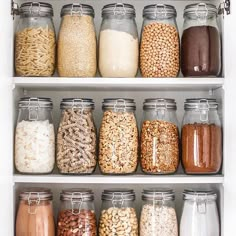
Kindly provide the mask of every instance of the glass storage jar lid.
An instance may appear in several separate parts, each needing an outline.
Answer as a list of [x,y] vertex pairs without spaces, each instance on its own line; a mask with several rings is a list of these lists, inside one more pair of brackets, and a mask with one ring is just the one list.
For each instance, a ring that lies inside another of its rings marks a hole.
[[93,201],[94,199],[94,194],[92,190],[91,189],[83,188],[73,188],[69,189],[64,189],[60,194],[60,199],[63,201],[82,201]]
[[113,189],[107,189],[103,191],[102,196],[102,200],[111,201],[116,200],[131,201],[135,200],[135,195],[134,190],[130,189],[122,188],[115,188]]
[[94,109],[94,104],[93,99],[87,98],[66,98],[62,99],[60,106],[61,109],[73,108],[84,109]]
[[200,18],[216,16],[218,13],[217,7],[215,5],[207,3],[197,3],[195,4],[191,4],[186,6],[184,10],[184,16],[190,16],[188,15],[195,16],[197,19],[198,17]]
[[144,7],[143,12],[143,17],[150,17],[155,19],[158,18],[170,18],[175,17],[177,16],[177,12],[174,6],[165,4],[152,4]]
[[74,3],[72,4],[67,4],[62,7],[61,12],[61,17],[65,16],[66,15],[76,16],[76,15],[80,16],[84,15],[88,15],[94,17],[95,15],[95,13],[93,7],[89,5],[85,4]]
[[111,4],[108,4],[103,7],[102,12],[102,17],[112,15],[123,15],[135,17],[136,15],[134,6],[130,4],[122,3],[115,3]]
[[184,105],[184,109],[187,110],[197,110],[214,109],[218,109],[218,102],[217,104],[216,99],[208,98],[189,98],[191,99],[186,99]]
[[172,189],[164,188],[147,188],[149,189],[144,189],[142,193],[142,199],[145,200],[173,200],[175,199],[175,195],[173,190]]
[[21,98],[18,103],[20,109],[21,108],[30,108],[34,107],[41,108],[51,108],[52,110],[53,105],[52,100],[50,98],[36,97],[23,97],[25,98]]
[[176,110],[177,108],[175,99],[165,98],[148,98],[147,100],[146,98],[143,104],[143,109],[146,110],[153,110],[157,109],[162,108],[173,110]]
[[103,110],[109,109],[113,109],[119,111],[121,110],[126,111],[132,110],[132,111],[136,109],[136,105],[134,101],[134,99],[122,98],[108,98],[103,100],[103,104],[102,106]]
[[21,15],[28,16],[53,16],[53,9],[51,4],[43,2],[29,2],[21,4],[19,11],[20,16]]
[[186,189],[185,191],[184,189],[183,196],[184,200],[189,200],[198,201],[200,200],[205,201],[209,201],[216,200],[217,198],[217,193],[212,190],[193,189]]
[[37,201],[44,200],[52,200],[52,193],[50,189],[44,188],[39,188],[35,187],[33,188],[28,188],[24,190],[20,193],[19,198],[21,200],[28,200],[29,202],[32,201],[39,200]]

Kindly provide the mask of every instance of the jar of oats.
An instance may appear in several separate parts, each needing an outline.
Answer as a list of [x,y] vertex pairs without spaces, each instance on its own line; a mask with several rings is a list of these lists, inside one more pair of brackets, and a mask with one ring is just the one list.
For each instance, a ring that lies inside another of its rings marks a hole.
[[145,99],[143,107],[144,113],[143,121],[141,131],[141,165],[142,169],[145,173],[152,174],[168,174],[176,172],[178,167],[179,161],[179,140],[178,123],[176,115],[176,103],[174,99],[157,98]]
[[53,10],[51,5],[47,3],[37,2],[29,2],[21,4],[19,11],[20,17],[17,27],[15,35],[15,68],[17,76],[52,76],[55,70],[55,62],[56,40],[55,32],[52,18],[53,16]]
[[97,66],[96,49],[96,36],[94,22],[94,9],[90,5],[80,4],[67,4],[69,5],[64,5],[61,11],[61,15],[62,19],[58,39],[58,43],[57,52],[58,58],[57,63],[59,76],[70,77],[94,77],[96,73]]
[[134,112],[136,108],[135,103],[133,99],[127,99],[123,98],[119,99],[115,98],[111,98],[103,100],[103,110],[104,112],[100,128],[99,147],[99,164],[101,172],[105,174],[129,174],[135,172],[136,170],[138,159],[138,130],[135,116]]
[[176,17],[177,15],[176,10],[173,6],[164,4],[158,4],[154,5],[149,5],[144,8],[143,13],[144,18],[142,31],[140,51],[140,66],[141,72],[143,77],[177,77],[179,72],[180,62],[179,58],[180,56],[180,50],[179,37],[178,30],[176,22]]

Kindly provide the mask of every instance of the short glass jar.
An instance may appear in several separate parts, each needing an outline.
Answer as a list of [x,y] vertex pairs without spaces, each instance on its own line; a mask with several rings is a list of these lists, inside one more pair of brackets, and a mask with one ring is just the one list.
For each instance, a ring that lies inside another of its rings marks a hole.
[[21,98],[18,104],[19,108],[19,112],[17,122],[15,133],[15,166],[18,171],[22,173],[40,174],[44,174],[49,173],[53,170],[55,162],[55,135],[53,122],[52,115],[52,110],[53,106],[52,102],[50,98],[41,98],[25,97]]
[[94,203],[94,195],[91,189],[79,188],[81,189],[66,189],[61,192],[60,197],[61,203],[59,212],[58,216],[57,229],[57,236],[72,235],[88,235],[95,236],[97,235],[96,218]]
[[99,236],[121,235],[138,236],[138,221],[134,204],[135,198],[135,194],[133,190],[129,189],[108,189],[103,191],[102,196],[102,208],[99,223]]
[[100,31],[99,42],[99,69],[101,76],[106,77],[135,77],[137,73],[138,68],[139,52],[139,48],[138,33],[137,26],[135,20],[135,10],[133,6],[129,4],[118,3],[114,4],[109,4],[104,6],[102,10],[102,17],[103,19]]
[[94,103],[92,99],[76,98],[66,98],[61,101],[61,107],[62,113],[57,135],[57,165],[59,169],[60,173],[67,174],[89,174],[93,173],[96,167],[97,162],[96,151],[97,146],[96,133],[96,129],[93,117]]
[[143,77],[177,77],[179,72],[180,63],[179,59],[180,55],[179,35],[176,20],[177,15],[176,10],[173,6],[164,4],[157,4],[155,5],[149,5],[144,8],[143,12],[143,16],[144,20],[143,23],[141,40],[140,53],[140,66],[141,72]]
[[58,70],[59,76],[70,77],[94,77],[96,73],[97,67],[96,42],[96,35],[94,23],[94,9],[90,5],[82,4],[68,4],[63,6],[61,13],[62,20],[58,37],[58,45],[57,49],[58,61]]
[[133,99],[119,98],[109,98],[103,100],[103,110],[104,112],[100,128],[99,145],[99,163],[100,169],[103,174],[130,174],[136,171],[138,159],[138,129],[136,120],[134,112],[136,108],[135,103]]
[[182,162],[184,169],[187,174],[215,174],[219,172],[222,162],[222,131],[221,122],[218,113],[218,104],[215,99],[201,98],[197,98],[195,99],[186,99],[184,106],[185,110],[182,127]]
[[152,98],[150,99],[145,99],[143,106],[144,114],[142,126],[141,131],[141,166],[143,171],[148,174],[168,174],[176,172],[178,167],[179,161],[179,138],[178,123],[176,115],[176,103],[174,99],[158,98]]
[[52,18],[53,16],[53,10],[51,5],[47,3],[39,2],[28,2],[22,4],[19,10],[20,18],[16,29],[15,38],[15,68],[17,76],[52,76],[55,70],[55,60],[56,42],[56,38],[54,26]]
[[143,203],[141,212],[140,223],[140,236],[178,236],[178,225],[174,202],[175,196],[173,190],[169,189],[161,188],[158,189],[152,188],[148,189],[144,189],[142,196]]

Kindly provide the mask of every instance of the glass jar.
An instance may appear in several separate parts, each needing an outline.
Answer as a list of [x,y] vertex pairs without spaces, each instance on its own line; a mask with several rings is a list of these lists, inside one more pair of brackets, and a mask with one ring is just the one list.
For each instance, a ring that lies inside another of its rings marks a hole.
[[197,99],[186,99],[184,106],[185,108],[185,114],[183,119],[182,134],[182,163],[186,173],[189,174],[214,174],[219,172],[221,166],[222,160],[222,131],[220,119],[218,113],[218,104],[215,99],[201,98]]
[[61,119],[58,130],[57,139],[57,165],[59,169],[60,173],[66,174],[91,174],[95,170],[97,162],[96,151],[97,142],[96,137],[96,129],[93,117],[94,103],[92,99],[74,98],[69,98],[61,100],[61,111],[62,109]]
[[51,236],[55,236],[55,228],[53,212],[52,201],[52,194],[49,189],[37,188],[31,188],[21,192],[19,199],[20,199],[18,209],[16,221],[16,228],[15,230],[16,236],[23,236],[21,235],[27,236],[40,235]]
[[102,174],[129,174],[135,172],[136,170],[138,159],[138,130],[135,116],[134,112],[136,108],[134,100],[132,99],[120,98],[122,99],[114,98],[109,98],[103,100],[103,110],[104,112],[100,128],[99,147],[99,164]]
[[99,42],[99,69],[101,76],[106,77],[135,77],[137,73],[138,68],[139,52],[139,47],[137,26],[135,20],[135,10],[133,6],[129,4],[118,3],[116,4],[109,4],[103,7],[102,12],[102,17],[103,19],[100,31]]
[[22,4],[19,11],[20,17],[17,27],[15,35],[15,68],[17,76],[52,76],[55,70],[55,61],[56,39],[55,31],[52,18],[53,16],[53,10],[51,5],[47,3],[38,2],[28,2]]
[[58,39],[58,45],[57,49],[58,61],[58,70],[59,76],[70,77],[94,77],[96,73],[97,68],[96,47],[96,35],[94,23],[94,10],[91,6],[83,4],[68,4],[64,5],[61,11],[61,15],[62,19]]
[[102,194],[102,210],[100,215],[99,228],[99,236],[121,235],[138,236],[138,221],[134,205],[135,195],[134,191],[130,189],[106,189]]
[[53,122],[52,115],[52,109],[53,105],[50,98],[40,98],[26,97],[20,99],[19,104],[19,111],[15,133],[15,166],[18,171],[22,173],[27,173],[38,174],[49,173],[53,170],[55,162],[55,135]]
[[175,196],[173,190],[169,189],[162,188],[158,189],[152,188],[150,189],[144,189],[142,196],[143,203],[141,212],[140,223],[140,236],[178,236],[178,225],[174,202]]
[[217,206],[216,203],[217,196],[215,192],[211,191],[185,190],[183,194],[184,202],[180,225],[180,236],[200,236],[198,235],[205,236],[220,236],[220,225]]
[[142,169],[145,173],[152,174],[168,174],[176,172],[179,162],[179,140],[178,123],[176,115],[176,103],[174,99],[156,98],[149,99],[145,99],[143,107],[144,111],[144,115],[143,120],[141,131],[141,165]]
[[97,234],[96,219],[94,203],[94,196],[92,190],[83,188],[78,189],[67,189],[62,191],[60,195],[61,203],[59,212],[58,216],[57,229],[57,236],[72,235],[87,235],[96,236]]
[[220,34],[217,22],[217,13],[218,11],[215,5],[204,3],[197,4],[192,4],[185,7],[184,14],[184,22],[182,39],[181,46],[181,68],[182,72],[185,77],[208,76],[218,76],[221,71],[221,43]]
[[179,72],[179,53],[180,49],[178,27],[177,29],[176,18],[177,14],[175,9],[173,6],[164,4],[157,4],[155,5],[149,5],[144,8],[143,13],[144,20],[143,22],[140,51],[140,66],[141,72],[143,77],[177,77]]

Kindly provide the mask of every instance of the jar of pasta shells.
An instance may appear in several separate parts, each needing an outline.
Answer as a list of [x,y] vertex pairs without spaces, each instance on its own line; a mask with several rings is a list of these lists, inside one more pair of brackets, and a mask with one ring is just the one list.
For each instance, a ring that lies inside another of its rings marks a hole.
[[135,172],[137,166],[138,156],[138,130],[135,116],[134,112],[136,108],[135,103],[133,99],[127,99],[123,98],[119,99],[115,98],[104,99],[103,104],[103,108],[104,112],[100,129],[99,146],[99,163],[100,169],[103,174],[129,174]]
[[47,3],[37,2],[28,2],[21,5],[19,11],[20,17],[18,25],[16,30],[15,37],[15,71],[18,76],[52,76],[55,70],[55,61],[56,39],[53,21],[52,19],[53,15],[53,10],[51,5]]
[[61,108],[62,112],[57,137],[57,165],[61,173],[66,174],[91,174],[95,169],[97,161],[96,154],[96,129],[93,117],[94,103],[92,99],[77,98],[67,98],[62,100],[61,104]]

